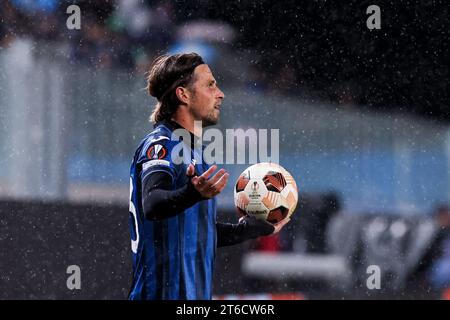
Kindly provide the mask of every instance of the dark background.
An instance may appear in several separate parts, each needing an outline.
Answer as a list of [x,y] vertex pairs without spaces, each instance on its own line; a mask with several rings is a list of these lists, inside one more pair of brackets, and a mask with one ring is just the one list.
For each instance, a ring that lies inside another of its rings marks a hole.
[[[284,67],[290,76],[277,84],[281,92],[295,94],[307,93],[311,98],[340,103],[350,103],[376,110],[413,113],[440,121],[448,121],[450,112],[448,79],[449,59],[449,6],[446,0],[395,1],[296,1],[245,0],[241,1],[162,1],[148,0],[143,2],[150,6],[169,3],[171,24],[157,31],[156,37],[161,53],[171,44],[174,36],[172,27],[196,20],[224,21],[234,27],[238,35],[231,45],[231,50],[246,50],[254,57],[252,62],[265,82],[277,81]],[[12,20],[4,20],[4,24],[0,26],[0,39],[9,33],[18,34],[36,33],[36,38],[57,39],[67,39],[64,28],[57,28],[60,24],[65,25],[65,8],[70,4],[78,4],[83,12],[83,20],[108,25],[108,18],[115,6],[114,1],[102,1],[80,0],[76,1],[59,1],[56,17],[38,19],[20,14]],[[381,30],[369,30],[366,26],[366,8],[373,3],[381,8]],[[117,33],[111,44],[125,43],[125,51],[132,47],[126,44],[125,35]],[[126,52],[118,52],[119,58],[124,66],[132,67],[132,63]],[[156,46],[155,34],[143,39],[143,47]],[[48,19],[49,23],[48,32],[39,32],[38,24]]]
[[[64,203],[1,201],[0,206],[0,240],[2,244],[0,252],[0,299],[126,299],[131,281],[131,257],[127,207],[107,205],[76,205]],[[258,242],[253,240],[239,245],[218,249],[214,277],[214,296],[268,293],[277,294],[298,293],[309,299],[435,299],[440,297],[440,291],[430,289],[419,269],[430,268],[426,256],[433,253],[433,244],[438,241],[435,235],[425,241],[425,248],[418,249],[422,243],[415,241],[418,236],[417,227],[425,220],[415,217],[407,218],[383,217],[392,224],[399,221],[409,222],[407,236],[395,239],[384,232],[372,242],[364,242],[363,229],[375,220],[379,220],[381,216],[347,216],[343,231],[334,244],[335,250],[324,244],[326,224],[337,214],[338,204],[330,194],[319,195],[302,195],[298,209],[301,213],[294,216],[283,232],[282,245],[279,252],[292,252],[292,241],[295,237],[304,237],[308,245],[307,253],[316,255],[341,254],[348,260],[353,278],[349,288],[339,288],[337,279],[311,279],[305,278],[276,281],[243,274],[241,268],[242,257],[247,253],[258,248]],[[382,290],[368,290],[365,284],[367,278],[366,267],[385,250],[386,246],[391,248],[383,256]],[[78,265],[81,270],[81,289],[69,290],[66,283],[71,274],[65,272],[70,265]],[[237,213],[220,211],[218,220],[223,221]],[[396,262],[401,262],[401,269],[396,269]],[[348,228],[349,222],[354,227]]]

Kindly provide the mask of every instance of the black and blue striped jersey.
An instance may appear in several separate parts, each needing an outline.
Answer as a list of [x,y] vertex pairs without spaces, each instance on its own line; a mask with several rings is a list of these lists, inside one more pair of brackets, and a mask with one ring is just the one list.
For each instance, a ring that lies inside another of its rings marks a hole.
[[[199,150],[189,147],[189,151],[180,155],[177,151],[180,141],[171,137],[178,124],[170,121],[164,121],[157,124],[154,130],[145,137],[141,142],[135,153],[130,172],[130,212],[129,219],[133,267],[133,279],[129,299],[212,299],[212,282],[217,241],[216,220],[216,202],[214,198],[200,201],[177,215],[165,219],[151,220],[146,218],[143,211],[142,196],[142,190],[143,182],[154,172],[164,172],[170,175],[172,183],[172,189],[176,190],[186,185],[188,181],[186,174],[187,167],[192,159],[203,159],[202,151],[204,147]],[[208,169],[209,165],[204,160],[195,165],[196,172],[200,175]]]

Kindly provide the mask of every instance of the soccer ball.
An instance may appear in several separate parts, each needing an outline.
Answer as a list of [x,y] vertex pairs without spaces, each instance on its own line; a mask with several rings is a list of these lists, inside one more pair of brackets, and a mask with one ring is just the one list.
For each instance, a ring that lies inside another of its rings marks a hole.
[[257,163],[246,169],[238,178],[234,190],[234,200],[238,213],[241,217],[247,215],[266,220],[271,223],[276,223],[292,215],[296,207],[298,200],[298,191],[296,183],[291,174],[278,164],[272,163]]

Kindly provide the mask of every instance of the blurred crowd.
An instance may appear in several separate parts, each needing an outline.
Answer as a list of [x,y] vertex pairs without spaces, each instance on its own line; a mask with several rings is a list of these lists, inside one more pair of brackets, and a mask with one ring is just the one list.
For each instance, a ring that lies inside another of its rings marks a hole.
[[[446,66],[448,34],[445,28],[449,8],[440,2],[427,2],[410,6],[401,2],[383,6],[382,30],[370,31],[366,28],[366,4],[359,1],[351,1],[345,6],[305,1],[290,1],[275,3],[270,0],[217,2],[212,0],[195,1],[143,0],[107,0],[103,1],[83,0],[3,0],[1,9],[0,46],[4,46],[20,35],[52,41],[69,41],[71,61],[81,61],[100,68],[116,67],[145,69],[156,55],[164,52],[195,51],[218,63],[221,71],[237,70],[229,82],[243,84],[256,92],[272,92],[312,97],[349,107],[363,106],[384,110],[395,109],[407,112],[415,112],[448,121],[448,107],[449,95]],[[67,7],[73,4],[79,5],[82,13],[81,30],[66,29]],[[219,51],[223,43],[229,44],[229,51]]]
[[[68,1],[46,0],[33,1],[21,0],[7,0],[2,2],[2,22],[0,26],[0,46],[6,46],[17,37],[29,37],[35,41],[43,40],[53,42],[66,42],[70,44],[69,58],[73,61],[80,61],[86,64],[100,68],[120,67],[127,68],[138,67],[149,63],[149,53],[156,53],[168,47],[173,40],[173,32],[174,25],[171,19],[173,8],[170,1],[140,1],[136,0],[98,1]],[[81,30],[69,30],[66,25],[66,21],[72,12],[66,13],[67,7],[76,3],[80,8]]]
[[[270,55],[243,48],[242,43],[246,43],[245,34],[241,34],[239,40],[232,24],[219,20],[205,19],[204,15],[208,10],[208,1],[200,2],[194,6],[188,3],[181,4],[168,0],[118,0],[100,1],[81,0],[77,1],[61,0],[3,0],[2,5],[0,31],[0,47],[6,47],[18,38],[29,38],[38,48],[40,42],[60,44],[64,43],[70,46],[66,57],[73,63],[81,63],[98,69],[115,68],[145,72],[155,57],[164,53],[189,52],[194,51],[200,54],[214,69],[220,80],[226,81],[227,85],[236,85],[245,87],[254,92],[266,92],[284,94],[298,94],[300,89],[307,91],[307,85],[300,87],[297,82],[297,78],[292,65],[276,52]],[[81,13],[81,29],[68,30],[66,22],[71,14],[66,12],[67,8],[73,4],[79,5]],[[269,57],[271,62],[267,63]]]

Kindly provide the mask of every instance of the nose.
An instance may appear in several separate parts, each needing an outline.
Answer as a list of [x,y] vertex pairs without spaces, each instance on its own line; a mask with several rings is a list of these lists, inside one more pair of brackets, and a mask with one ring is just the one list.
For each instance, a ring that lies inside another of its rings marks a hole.
[[218,98],[223,100],[225,98],[225,94],[218,88],[217,87],[218,93],[217,91],[217,96]]

